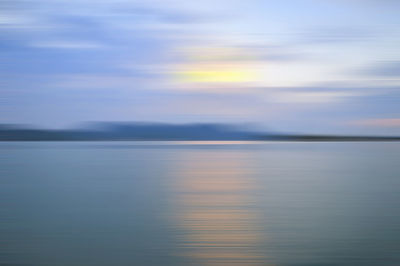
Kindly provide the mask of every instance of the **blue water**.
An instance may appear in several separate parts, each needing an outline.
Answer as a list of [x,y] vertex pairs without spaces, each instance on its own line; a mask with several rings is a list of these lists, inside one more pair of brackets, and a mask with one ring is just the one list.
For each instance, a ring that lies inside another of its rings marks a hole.
[[8,142],[0,143],[1,223],[0,265],[97,265],[208,265],[280,265],[284,266],[349,265],[361,266],[376,265],[400,265],[400,143],[370,142],[348,143],[239,142]]

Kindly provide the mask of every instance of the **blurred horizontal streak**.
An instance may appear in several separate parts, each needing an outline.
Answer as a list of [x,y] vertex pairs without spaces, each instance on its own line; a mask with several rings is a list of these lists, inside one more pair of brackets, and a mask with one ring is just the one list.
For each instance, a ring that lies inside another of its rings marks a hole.
[[366,119],[352,122],[351,124],[354,125],[364,126],[379,127],[400,127],[400,118],[382,118],[380,119]]
[[194,194],[189,194],[185,195],[185,204],[192,206],[206,206],[211,204],[215,204],[216,209],[220,206],[224,207],[231,206],[242,206],[246,205],[246,201],[245,203],[244,201],[242,205],[239,204],[247,197],[244,195],[236,195],[238,196],[226,195],[222,194],[216,195],[212,193],[207,194],[203,193],[196,194],[192,193]]
[[251,195],[255,187],[252,180],[249,159],[243,154],[235,152],[228,153],[224,152],[218,154],[203,152],[183,159],[177,167],[176,173],[178,177],[176,182],[177,202],[176,220],[179,230],[183,232],[180,242],[181,251],[178,255],[195,261],[200,265],[266,265],[267,260],[259,249],[258,215],[253,208],[254,201]]

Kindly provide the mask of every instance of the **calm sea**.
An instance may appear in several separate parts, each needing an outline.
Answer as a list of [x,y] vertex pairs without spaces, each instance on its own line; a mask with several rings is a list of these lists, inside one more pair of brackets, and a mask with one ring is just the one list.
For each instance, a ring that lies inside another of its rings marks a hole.
[[348,143],[240,142],[4,142],[0,144],[1,224],[0,265],[98,266],[207,265],[247,265],[318,266],[332,265],[369,266],[400,265],[400,143],[370,142]]

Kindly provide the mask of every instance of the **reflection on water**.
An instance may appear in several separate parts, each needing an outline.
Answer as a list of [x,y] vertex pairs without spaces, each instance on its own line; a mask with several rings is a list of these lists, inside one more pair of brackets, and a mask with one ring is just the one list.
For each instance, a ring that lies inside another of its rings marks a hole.
[[180,161],[177,172],[176,190],[178,211],[177,222],[179,228],[183,233],[179,239],[181,251],[180,255],[199,265],[265,265],[266,260],[258,249],[260,240],[257,234],[258,219],[253,196],[256,185],[253,178],[249,159],[245,153],[225,152],[204,152],[191,153]]

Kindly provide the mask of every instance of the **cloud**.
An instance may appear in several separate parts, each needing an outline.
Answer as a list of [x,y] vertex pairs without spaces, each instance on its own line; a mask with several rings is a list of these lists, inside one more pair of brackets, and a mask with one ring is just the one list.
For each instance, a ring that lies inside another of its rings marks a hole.
[[400,129],[400,118],[382,118],[378,119],[369,119],[359,120],[351,122],[352,125],[362,126],[373,127],[399,127]]
[[201,15],[194,12],[184,12],[176,10],[170,9],[165,9],[147,6],[148,7],[132,4],[128,5],[118,5],[113,8],[114,12],[131,16],[143,19],[149,21],[149,20],[156,21],[163,23],[184,24],[200,23],[207,22],[211,19],[216,19],[212,17],[205,15]]
[[371,30],[366,28],[350,27],[322,27],[305,31],[302,33],[299,41],[300,43],[309,44],[335,44],[353,42],[358,42],[368,40],[376,37],[376,33]]
[[334,91],[292,91],[288,92],[282,91],[284,92],[276,92],[269,96],[273,102],[290,103],[329,103],[341,101],[347,98],[359,96],[359,94],[354,92]]
[[256,59],[261,61],[261,60],[269,62],[275,62],[280,63],[278,62],[286,63],[297,62],[309,59],[308,54],[304,52],[299,51],[293,47],[286,45],[272,45],[267,43],[264,45],[243,45],[238,47],[246,50]]
[[17,28],[22,26],[23,25],[27,25],[30,23],[34,22],[34,19],[31,18],[26,16],[15,14],[2,14],[0,17],[0,28]]
[[[146,74],[128,75],[122,75],[112,74],[108,73],[108,74],[99,75],[91,74],[63,75],[58,75],[53,78],[53,81],[48,84],[49,87],[57,88],[61,88],[71,90],[92,90],[97,91],[105,89],[114,90],[118,90],[119,91],[124,90],[133,91],[138,90],[144,87],[149,87],[150,84],[154,84],[151,81],[151,77],[146,77]],[[148,86],[144,86],[145,83]]]
[[93,49],[104,48],[105,46],[101,44],[93,42],[77,41],[45,41],[43,42],[37,42],[32,44],[33,47],[42,48],[46,48],[65,49]]
[[392,78],[400,78],[400,61],[380,61],[371,66],[361,70],[359,73],[370,76],[378,76]]

